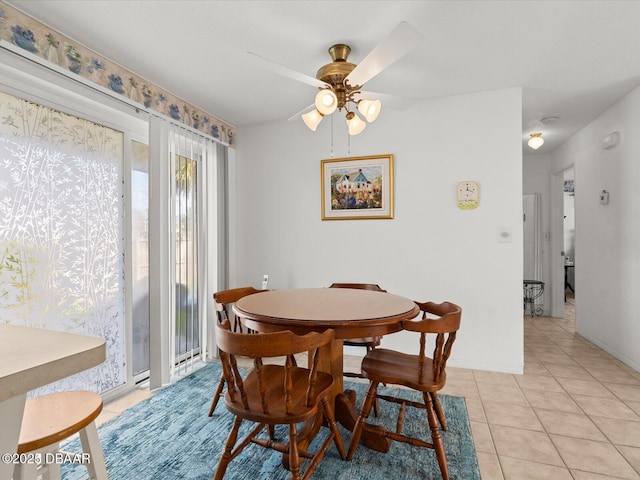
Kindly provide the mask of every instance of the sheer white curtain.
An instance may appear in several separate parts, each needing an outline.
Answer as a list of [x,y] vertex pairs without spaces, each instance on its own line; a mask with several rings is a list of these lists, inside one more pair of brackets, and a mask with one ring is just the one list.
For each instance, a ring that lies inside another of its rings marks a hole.
[[[216,179],[217,146],[214,141],[188,129],[153,116],[151,138],[158,135],[167,147],[158,149],[155,165],[152,139],[151,169],[152,199],[154,186],[158,191],[159,198],[168,198],[168,202],[151,202],[151,208],[156,210],[156,216],[151,211],[150,222],[155,218],[159,224],[150,226],[151,231],[167,237],[165,246],[151,251],[152,261],[156,263],[157,279],[151,271],[151,283],[156,282],[157,288],[152,288],[151,308],[153,313],[154,305],[153,291],[162,298],[160,305],[164,304],[166,309],[159,309],[158,326],[164,334],[151,341],[159,341],[161,351],[155,353],[156,367],[163,371],[161,382],[151,371],[151,388],[164,384],[191,369],[196,361],[205,358],[207,339],[206,317],[208,300],[215,288],[216,278],[217,240]],[[158,185],[152,185],[155,181],[165,182],[166,193],[162,192]],[[167,262],[163,267],[157,262]],[[152,370],[154,356],[152,347]]]
[[123,133],[78,117],[4,93],[0,93],[0,188],[0,322],[99,336],[107,340],[107,361],[100,366],[42,388],[37,394],[58,390],[83,389],[104,393],[124,384],[126,380],[125,364],[124,211]]

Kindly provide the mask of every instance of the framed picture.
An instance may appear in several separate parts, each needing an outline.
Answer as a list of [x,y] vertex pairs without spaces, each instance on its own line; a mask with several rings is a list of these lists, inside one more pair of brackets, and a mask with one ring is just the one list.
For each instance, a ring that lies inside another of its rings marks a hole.
[[357,219],[393,219],[393,154],[330,159],[321,160],[322,220]]

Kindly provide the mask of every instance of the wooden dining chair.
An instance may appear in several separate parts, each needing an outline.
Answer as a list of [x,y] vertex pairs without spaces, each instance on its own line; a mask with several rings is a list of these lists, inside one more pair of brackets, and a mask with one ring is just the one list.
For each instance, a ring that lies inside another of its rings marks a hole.
[[[381,344],[381,336],[373,336],[373,337],[369,337],[350,339],[345,339],[343,343],[344,345],[349,346],[361,347],[365,348],[367,353]],[[334,283],[328,288],[344,288],[359,289],[386,293],[387,291],[381,288],[378,284],[366,283]],[[343,376],[353,378],[364,378],[361,373],[357,372],[343,371]],[[374,413],[376,417],[379,415],[378,402],[374,401]]]
[[[334,337],[334,330],[327,330],[322,333],[313,332],[303,336],[296,335],[289,331],[249,334],[231,332],[229,321],[216,326],[216,339],[228,388],[224,396],[226,408],[235,416],[234,423],[226,442],[225,449],[219,461],[214,480],[222,480],[230,462],[239,455],[248,444],[253,443],[288,455],[288,464],[292,480],[309,479],[333,440],[342,459],[346,458],[344,445],[336,423],[330,393],[334,380],[330,374],[318,370],[319,348],[329,343]],[[331,433],[315,453],[299,448],[297,424],[315,419],[321,414]],[[236,355],[254,358],[254,368],[244,377],[237,365]],[[310,368],[302,368],[293,364],[291,358],[295,353],[310,352]],[[276,425],[288,425],[289,443],[282,443],[273,438],[273,430]],[[238,432],[244,419],[258,424],[242,441],[237,442]],[[263,358],[286,356],[285,365],[263,364]],[[301,458],[310,459],[310,463],[301,474]],[[266,427],[269,431],[269,438],[257,437]]]
[[[440,425],[445,432],[447,428],[443,410],[436,393],[445,386],[446,380],[445,368],[461,322],[461,310],[459,306],[449,302],[437,304],[431,302],[423,303],[416,302],[422,312],[421,318],[403,321],[403,330],[420,333],[420,349],[418,355],[411,355],[387,349],[378,348],[371,351],[366,355],[362,363],[362,375],[370,380],[370,384],[351,438],[347,458],[352,459],[375,398],[401,404],[395,432],[388,431],[384,435],[393,440],[434,449],[443,479],[448,480],[449,476],[443,441],[440,432]],[[426,410],[428,424],[431,430],[431,442],[402,434],[406,406],[416,407]],[[425,403],[411,401],[405,398],[378,394],[376,389],[380,383],[400,385],[421,392]],[[428,334],[435,334],[435,346],[432,359],[426,355],[426,340]]]
[[243,332],[243,327],[239,317],[234,314],[232,310],[232,305],[243,297],[253,294],[263,292],[268,290],[258,290],[250,286],[225,290],[216,292],[213,296],[215,304],[217,320],[219,324],[228,319],[233,326],[233,332]]
[[[234,332],[238,331],[242,333],[243,329],[240,319],[236,316],[232,310],[232,304],[246,296],[264,291],[266,290],[258,290],[250,286],[220,291],[213,294],[217,320],[217,324],[220,324],[227,320],[232,323]],[[224,376],[221,375],[212,399],[209,411],[208,416],[211,417],[217,405],[219,399],[222,395],[225,383]]]

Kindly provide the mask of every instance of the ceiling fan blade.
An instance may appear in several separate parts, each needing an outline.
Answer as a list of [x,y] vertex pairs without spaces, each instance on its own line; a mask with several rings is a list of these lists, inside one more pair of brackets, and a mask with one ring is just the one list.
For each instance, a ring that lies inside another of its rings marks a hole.
[[374,100],[376,99],[381,101],[383,108],[390,108],[398,110],[404,110],[412,105],[421,99],[380,93],[368,91],[361,91],[357,96],[356,100],[369,99]]
[[310,104],[289,118],[288,121],[291,121],[296,120],[304,113],[305,113],[315,106],[314,104]]
[[326,88],[328,84],[308,75],[298,72],[267,59],[253,52],[246,52],[257,60],[259,64],[266,69],[278,74],[282,75],[318,88]]
[[407,22],[403,21],[398,24],[395,29],[372,50],[357,66],[346,78],[352,86],[359,85],[363,85],[372,78],[404,56],[417,46],[421,42],[423,38],[422,34]]

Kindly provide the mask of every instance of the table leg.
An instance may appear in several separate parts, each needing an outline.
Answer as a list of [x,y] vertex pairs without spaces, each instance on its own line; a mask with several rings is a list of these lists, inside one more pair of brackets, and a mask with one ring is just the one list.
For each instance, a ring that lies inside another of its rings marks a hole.
[[[351,390],[344,391],[343,374],[343,340],[337,339],[319,349],[318,367],[320,371],[331,373],[334,378],[334,384],[332,393],[336,420],[347,430],[352,432],[359,415],[356,409],[357,400],[355,391]],[[391,440],[384,435],[386,431],[384,428],[372,425],[365,425],[361,439],[361,444],[376,451],[386,453],[391,445]],[[323,423],[322,413],[312,421],[306,423],[300,430],[297,444],[300,450],[307,450],[311,442],[315,437]],[[283,453],[283,465],[288,468],[288,456]],[[313,361],[309,357],[309,362]]]
[[[343,374],[343,340],[337,339],[320,348],[319,365],[319,370],[331,373],[334,378],[334,387],[333,391],[335,416],[337,421],[347,430],[352,431],[359,415],[356,409],[357,401],[356,392],[352,390],[344,391]],[[366,446],[374,450],[382,452],[388,452],[391,444],[391,440],[383,436],[383,427],[367,426],[363,432],[361,443]]]
[[[22,420],[26,398],[26,394],[22,394],[0,402],[0,425],[2,425],[2,431],[0,431],[0,453],[5,454],[13,454],[17,452]],[[0,462],[0,480],[10,480],[13,474],[14,466],[13,462]]]

